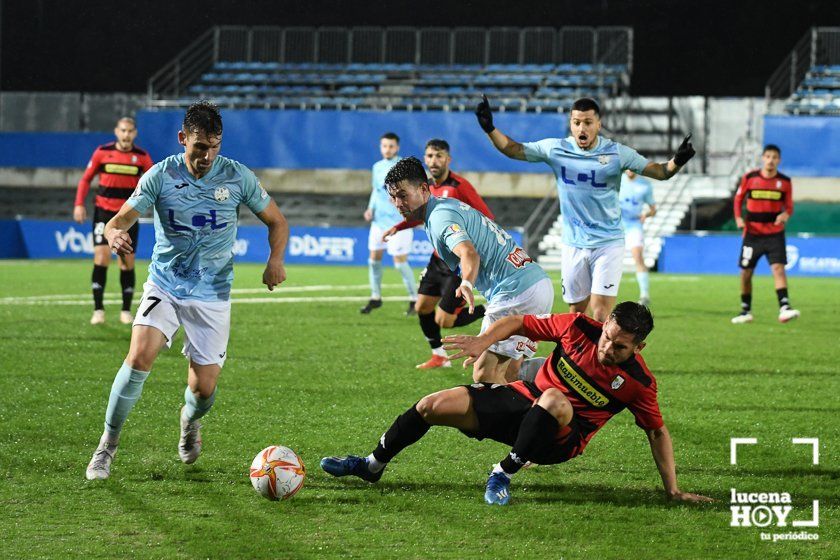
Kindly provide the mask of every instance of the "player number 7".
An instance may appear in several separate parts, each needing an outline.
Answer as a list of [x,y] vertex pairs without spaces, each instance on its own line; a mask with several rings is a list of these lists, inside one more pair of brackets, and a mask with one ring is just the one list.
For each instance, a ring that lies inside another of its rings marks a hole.
[[156,305],[160,303],[161,300],[162,299],[154,296],[148,296],[150,297],[146,297],[147,301],[151,301],[154,302],[150,304],[142,314],[143,317],[146,317]]

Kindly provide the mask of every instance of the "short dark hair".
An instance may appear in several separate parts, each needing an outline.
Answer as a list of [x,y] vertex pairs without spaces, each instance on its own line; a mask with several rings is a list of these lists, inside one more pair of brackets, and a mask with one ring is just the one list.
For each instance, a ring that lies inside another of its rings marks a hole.
[[645,340],[649,333],[653,330],[654,324],[652,315],[647,306],[630,301],[627,301],[617,304],[609,316],[616,321],[616,322],[623,331],[633,334],[635,343],[639,343]]
[[450,152],[450,145],[446,140],[434,138],[427,141],[425,148],[427,149],[431,147],[436,150]]
[[381,139],[385,139],[394,140],[398,144],[400,143],[400,139],[398,135],[396,133],[392,132],[386,132],[380,137],[380,141]]
[[221,136],[223,128],[222,125],[222,120],[218,106],[206,100],[202,100],[189,106],[186,111],[183,123],[183,129],[185,133],[196,133],[203,132],[211,136]]
[[762,153],[762,154],[768,151],[774,151],[778,153],[780,157],[781,155],[781,151],[779,147],[777,145],[773,144],[768,144],[764,146]]
[[571,108],[572,111],[576,111],[574,110],[585,112],[590,110],[594,111],[599,118],[601,114],[600,108],[597,102],[593,99],[584,97],[576,100],[573,104]]
[[384,183],[387,190],[403,181],[408,181],[415,186],[428,181],[427,175],[421,162],[415,157],[411,156],[400,160],[390,169],[385,178]]

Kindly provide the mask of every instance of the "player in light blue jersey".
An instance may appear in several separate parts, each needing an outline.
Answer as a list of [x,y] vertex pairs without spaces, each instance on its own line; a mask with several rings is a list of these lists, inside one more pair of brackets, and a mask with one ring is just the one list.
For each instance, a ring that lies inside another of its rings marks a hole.
[[621,208],[622,222],[625,233],[625,246],[630,250],[633,257],[636,269],[636,276],[640,292],[639,303],[646,306],[650,305],[649,278],[649,273],[644,261],[643,253],[645,244],[643,230],[643,222],[656,214],[656,207],[651,183],[628,169],[622,176],[619,196]]
[[222,136],[222,122],[217,106],[202,101],[188,107],[178,139],[185,148],[184,153],[172,156],[152,167],[141,179],[134,193],[105,227],[105,236],[111,249],[119,255],[132,252],[129,229],[147,209],[154,208],[155,245],[143,294],[133,325],[130,349],[113,382],[105,417],[105,429],[86,471],[88,480],[108,478],[124,421],[139,398],[154,361],[164,346],[169,347],[179,327],[183,326],[185,335],[183,353],[189,360],[185,401],[180,413],[181,435],[178,447],[179,456],[184,463],[194,463],[201,451],[200,418],[209,411],[215,400],[217,380],[226,357],[230,326],[230,293],[233,276],[233,248],[236,237],[239,207],[245,204],[267,225],[270,254],[263,276],[263,282],[271,290],[285,280],[284,253],[290,230],[284,216],[250,170],[242,164],[219,155]]
[[383,159],[374,164],[372,170],[372,190],[364,218],[371,223],[368,242],[369,253],[369,279],[371,290],[371,296],[369,302],[359,310],[362,314],[369,314],[372,310],[382,306],[381,292],[383,251],[387,248],[389,255],[393,258],[394,266],[400,273],[409,295],[409,304],[405,315],[414,315],[417,292],[413,272],[407,261],[413,241],[413,231],[409,229],[398,232],[383,242],[383,234],[403,220],[391,202],[384,185],[384,180],[388,172],[399,160],[399,138],[394,132],[386,132],[380,139],[380,152]]
[[[385,182],[394,204],[405,219],[423,221],[430,241],[442,260],[453,271],[460,266],[462,280],[456,292],[456,297],[463,297],[471,314],[474,309],[473,288],[480,290],[488,301],[482,323],[481,332],[504,316],[526,313],[535,314],[550,313],[555,291],[546,273],[511,238],[508,233],[483,214],[462,201],[432,196],[424,168],[418,159],[411,157],[398,162],[388,173]],[[476,382],[503,383],[514,379],[519,368],[510,368],[511,379],[505,379],[511,360],[518,362],[534,354],[537,345],[526,337],[513,336],[491,346],[474,363],[473,377]]]
[[563,298],[570,305],[570,312],[585,312],[590,305],[592,317],[603,323],[615,304],[621,277],[624,246],[618,195],[622,171],[629,169],[650,178],[666,180],[675,175],[695,154],[689,134],[680,145],[674,157],[666,163],[652,163],[629,147],[599,136],[601,126],[599,106],[593,99],[581,98],[573,103],[570,113],[570,136],[563,138],[551,138],[523,144],[511,139],[495,127],[486,95],[475,111],[479,124],[497,149],[510,158],[548,164],[554,172],[557,182],[563,226],[563,249],[562,258]]

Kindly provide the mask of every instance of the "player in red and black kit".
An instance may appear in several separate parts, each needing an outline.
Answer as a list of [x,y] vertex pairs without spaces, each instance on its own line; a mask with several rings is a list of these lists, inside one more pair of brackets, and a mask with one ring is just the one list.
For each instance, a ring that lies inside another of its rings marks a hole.
[[[451,367],[451,363],[442,347],[441,328],[449,328],[467,325],[483,317],[485,310],[483,305],[476,305],[472,313],[464,306],[464,299],[455,294],[462,280],[458,273],[450,270],[446,264],[437,254],[433,253],[426,267],[421,274],[418,295],[415,305],[420,327],[432,350],[432,357],[425,362],[416,366],[419,369],[430,369],[442,367]],[[429,185],[432,195],[441,198],[455,198],[464,202],[482,213],[490,219],[495,220],[493,214],[473,186],[464,178],[451,172],[449,167],[451,162],[450,147],[447,141],[440,139],[432,139],[427,142],[424,155],[425,164],[432,176],[434,184]],[[386,232],[385,238],[398,231],[423,224],[421,222],[403,221]]]
[[[93,220],[94,262],[92,285],[94,308],[91,324],[101,324],[105,322],[103,298],[111,252],[104,235],[105,224],[116,214],[135,189],[143,173],[152,167],[153,162],[147,152],[134,145],[137,132],[135,120],[129,117],[123,117],[118,121],[114,130],[116,141],[98,147],[94,152],[78,185],[73,214],[74,220],[82,224],[86,219],[85,199],[95,175],[99,174],[99,188],[95,199]],[[123,303],[119,321],[125,324],[132,324],[133,318],[130,310],[135,286],[134,253],[119,256],[120,277]],[[135,252],[137,244],[139,224],[135,224],[129,232]]]
[[[780,148],[769,143],[762,152],[762,168],[743,175],[734,199],[734,213],[737,227],[744,230],[739,262],[741,269],[741,313],[732,319],[733,325],[752,322],[751,304],[752,300],[752,276],[756,265],[761,256],[766,255],[773,277],[780,310],[778,320],[783,323],[799,317],[800,312],[792,308],[789,301],[785,268],[787,261],[786,254],[785,225],[793,212],[792,184],[790,178],[778,172]],[[742,214],[742,206],[746,198],[746,214]]]
[[528,462],[547,465],[561,463],[581,454],[592,437],[614,416],[626,408],[634,415],[637,425],[645,431],[667,495],[673,499],[688,501],[710,501],[706,497],[679,491],[677,483],[672,442],[659,410],[656,382],[639,353],[645,345],[644,340],[654,325],[649,309],[634,302],[624,302],[616,306],[605,323],[597,322],[581,313],[532,316],[507,316],[494,323],[480,336],[448,336],[446,348],[461,350],[451,358],[470,356],[465,365],[473,362],[492,344],[513,335],[555,342],[556,348],[541,368],[534,383],[519,381],[505,385],[482,383],[457,387],[426,396],[400,416],[384,434],[374,451],[367,458],[352,456],[323,458],[322,469],[335,476],[354,475],[370,482],[378,482],[387,463],[406,447],[418,441],[433,425],[455,427],[470,437],[481,440],[487,438],[513,446],[510,453],[494,467],[486,485],[485,500],[488,504],[508,504],[510,478]]

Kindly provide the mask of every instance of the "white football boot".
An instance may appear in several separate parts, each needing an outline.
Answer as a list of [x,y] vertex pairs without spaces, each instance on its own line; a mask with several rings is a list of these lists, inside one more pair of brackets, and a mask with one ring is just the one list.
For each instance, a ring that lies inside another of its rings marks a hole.
[[134,319],[133,314],[129,311],[121,311],[120,316],[120,322],[123,324],[132,324]]
[[181,407],[180,420],[181,433],[178,448],[179,458],[186,464],[191,464],[195,462],[201,453],[202,443],[200,430],[202,424],[197,420],[189,422],[185,415],[185,407]]
[[104,310],[94,310],[93,314],[90,320],[90,324],[92,325],[105,324],[105,314]]
[[86,469],[86,480],[94,480],[107,479],[110,474],[110,467],[117,450],[117,444],[113,444],[106,441],[102,438],[93,455],[91,460]]
[[778,318],[779,322],[784,323],[788,322],[799,317],[801,312],[786,305],[781,308],[779,314]]
[[732,324],[740,324],[751,323],[753,320],[753,315],[749,312],[745,314],[740,314],[737,316],[732,318],[731,321]]

